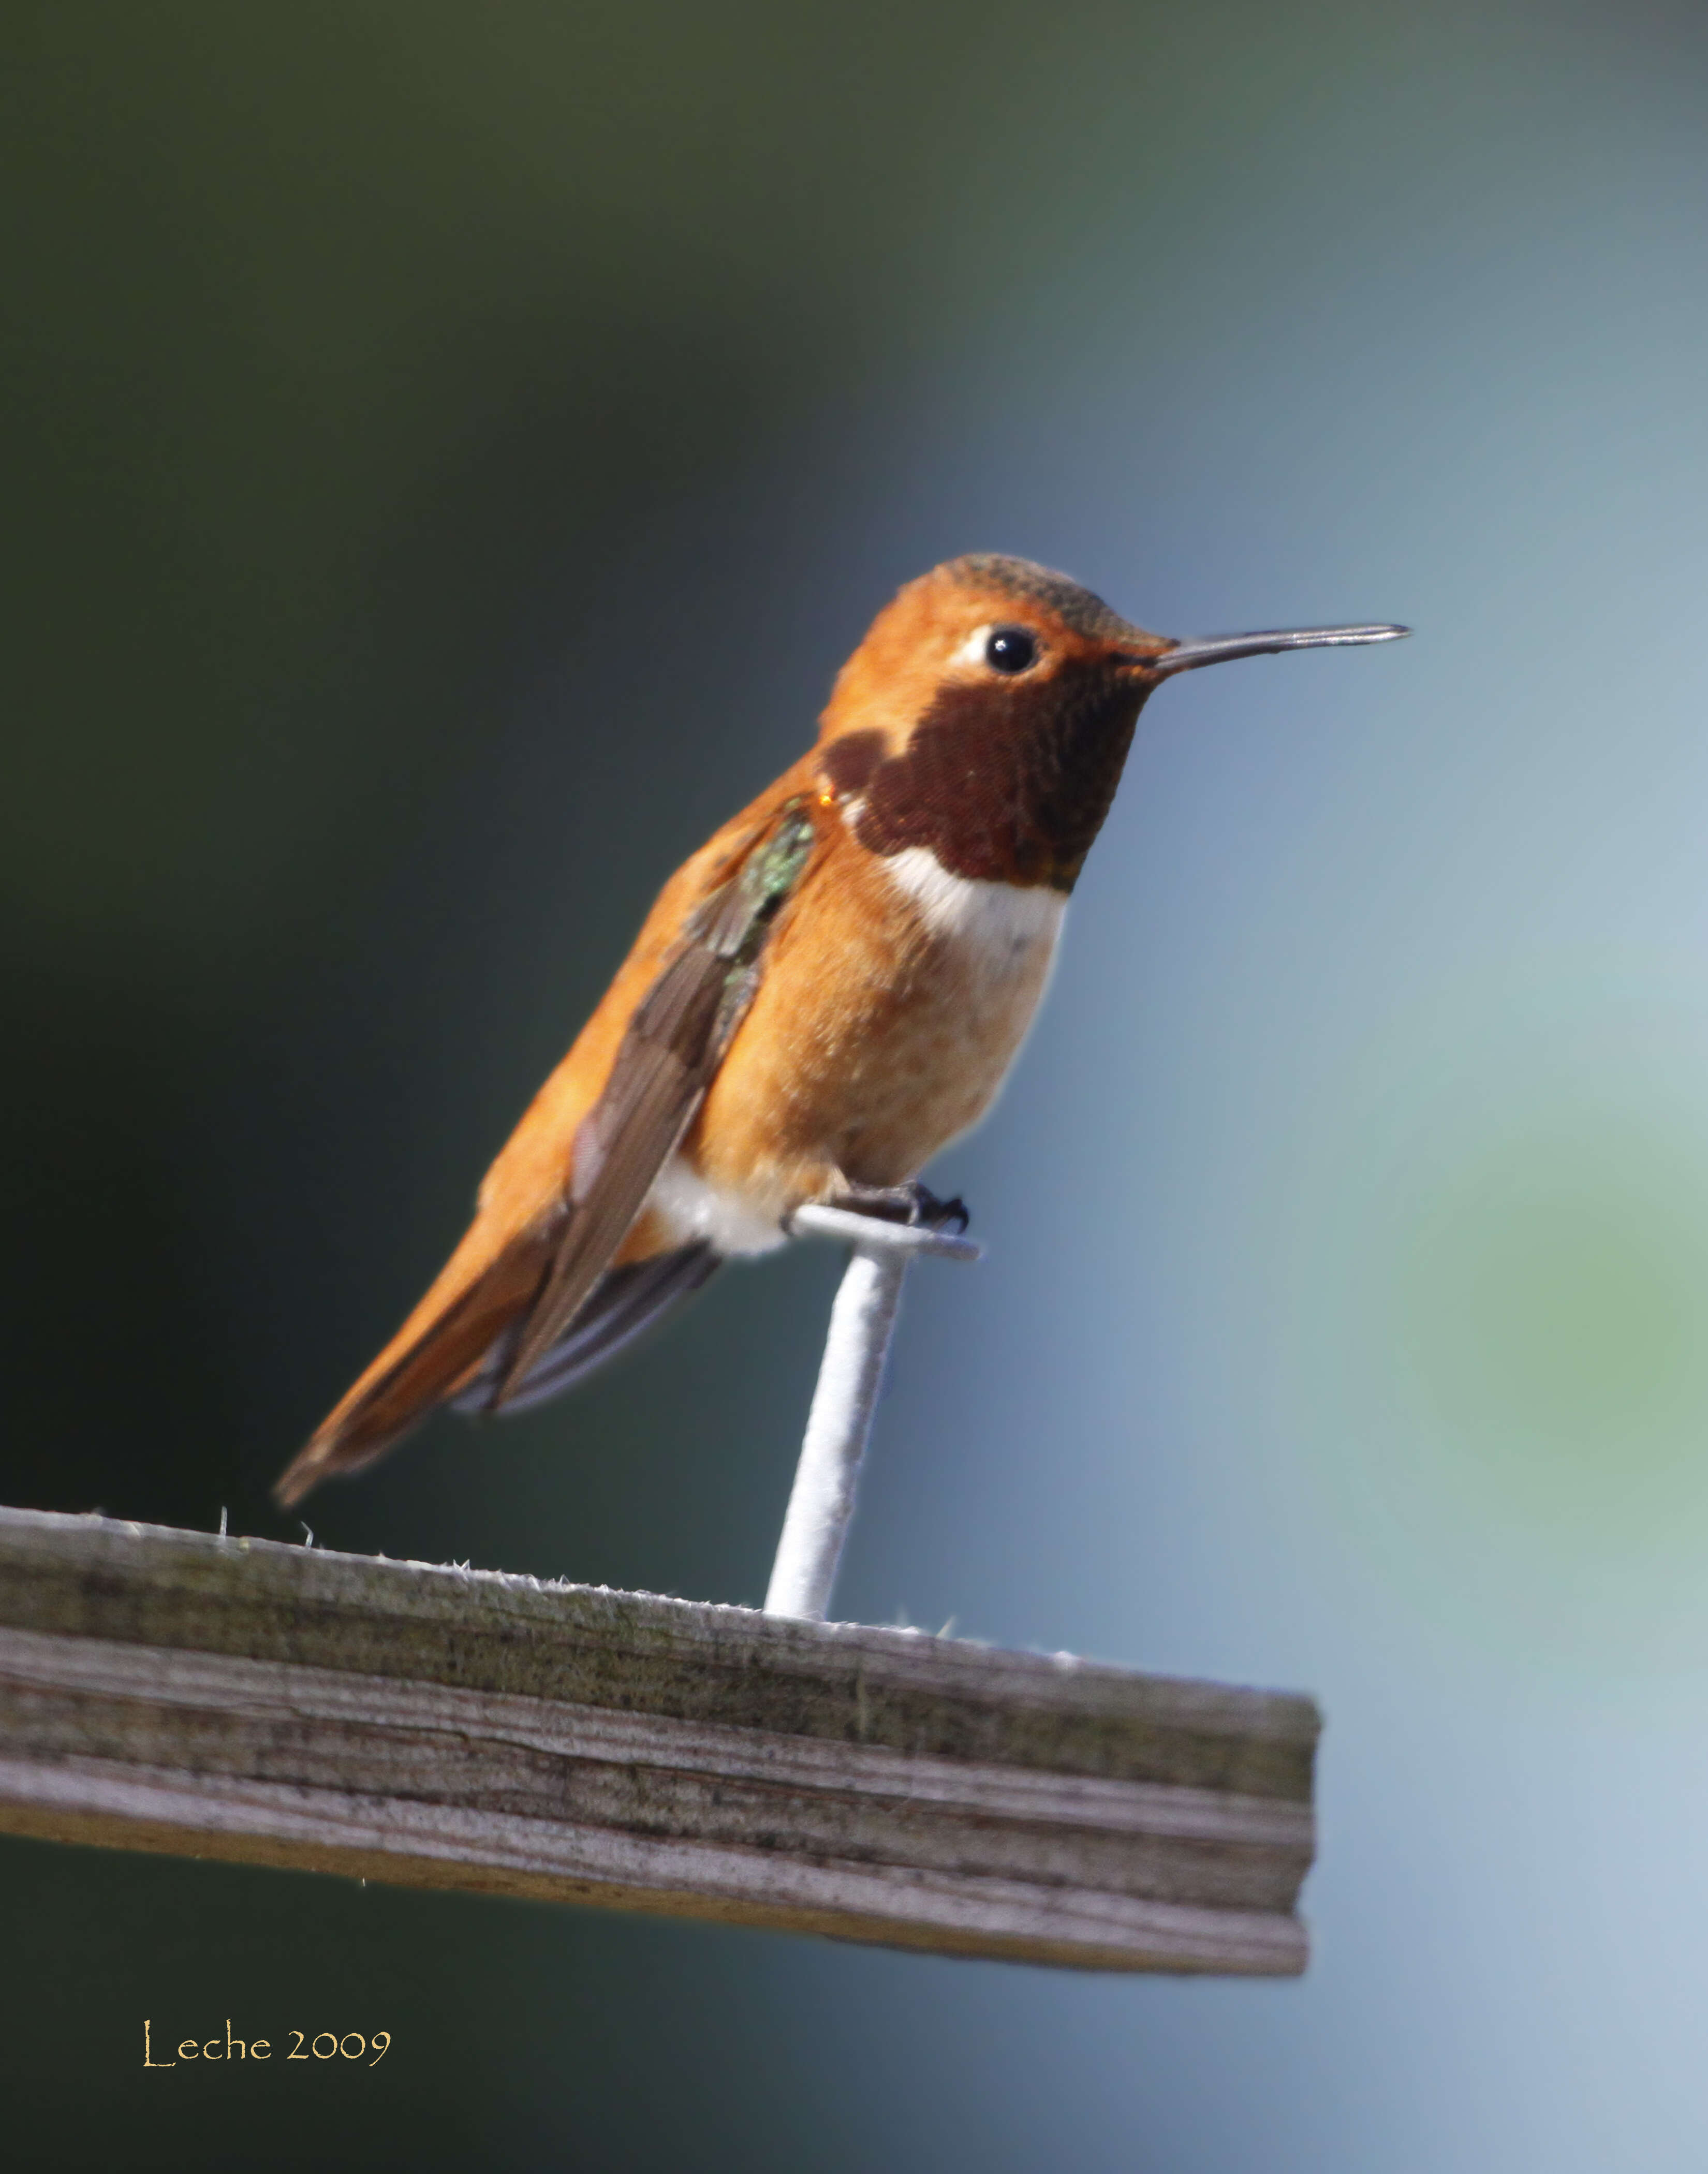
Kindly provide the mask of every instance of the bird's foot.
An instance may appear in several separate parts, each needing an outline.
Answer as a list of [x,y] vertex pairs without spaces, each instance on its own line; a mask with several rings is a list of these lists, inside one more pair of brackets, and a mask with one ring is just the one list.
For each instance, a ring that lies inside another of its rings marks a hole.
[[827,1204],[854,1213],[869,1215],[913,1227],[940,1231],[952,1227],[957,1235],[965,1232],[970,1221],[969,1210],[959,1197],[944,1203],[917,1180],[887,1187],[852,1185]]

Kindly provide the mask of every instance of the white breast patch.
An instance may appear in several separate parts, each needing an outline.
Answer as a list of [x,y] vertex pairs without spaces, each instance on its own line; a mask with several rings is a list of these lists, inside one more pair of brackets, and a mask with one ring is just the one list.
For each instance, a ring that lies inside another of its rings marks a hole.
[[915,901],[932,935],[965,945],[986,973],[1003,975],[1036,963],[1040,945],[1046,960],[1053,953],[1061,930],[1067,902],[1064,894],[1047,885],[1021,887],[997,881],[964,878],[945,870],[929,847],[914,846],[887,857],[881,863],[888,875]]

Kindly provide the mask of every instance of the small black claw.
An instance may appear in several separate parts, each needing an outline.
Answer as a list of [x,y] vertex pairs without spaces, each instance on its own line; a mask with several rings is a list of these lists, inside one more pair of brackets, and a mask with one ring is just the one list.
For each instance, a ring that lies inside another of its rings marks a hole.
[[959,1196],[947,1202],[941,1200],[917,1180],[901,1189],[911,1198],[908,1220],[914,1227],[925,1227],[941,1231],[952,1223],[957,1235],[966,1231],[970,1216],[964,1201]]

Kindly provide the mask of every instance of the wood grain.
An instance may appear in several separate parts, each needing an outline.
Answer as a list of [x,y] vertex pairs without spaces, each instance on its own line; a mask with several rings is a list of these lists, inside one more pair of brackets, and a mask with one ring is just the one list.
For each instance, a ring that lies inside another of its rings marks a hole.
[[0,1510],[0,1830],[32,1836],[733,1921],[918,1948],[1101,1968],[1292,1975],[1307,1952],[1295,1906],[1312,1850],[1311,1771],[1318,1717],[1308,1699],[1164,1678],[892,1629],[781,1620],[738,1609],[84,1518]]

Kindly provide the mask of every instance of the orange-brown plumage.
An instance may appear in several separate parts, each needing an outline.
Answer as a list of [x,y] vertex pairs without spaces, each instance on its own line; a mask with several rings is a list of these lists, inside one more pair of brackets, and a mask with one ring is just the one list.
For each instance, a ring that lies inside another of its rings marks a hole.
[[486,1174],[471,1227],[416,1309],[321,1426],[278,1484],[288,1504],[326,1475],[365,1463],[441,1402],[473,1396],[487,1409],[554,1391],[702,1280],[721,1257],[782,1242],[789,1214],[807,1202],[868,1199],[911,1183],[930,1157],[984,1114],[1013,1059],[1046,982],[1065,898],[1112,797],[1139,709],[1178,646],[1127,624],[1083,588],[1022,561],[975,557],[949,562],[901,590],[839,674],[814,747],[698,851],[666,884],[608,991]]

